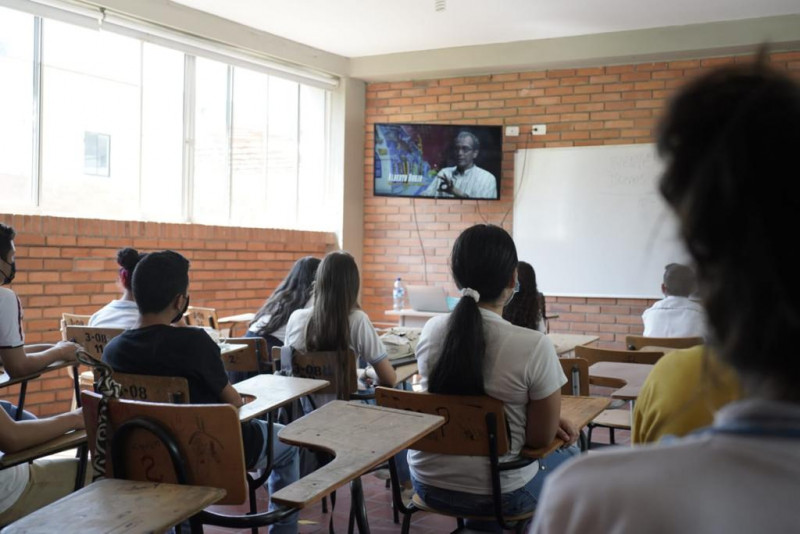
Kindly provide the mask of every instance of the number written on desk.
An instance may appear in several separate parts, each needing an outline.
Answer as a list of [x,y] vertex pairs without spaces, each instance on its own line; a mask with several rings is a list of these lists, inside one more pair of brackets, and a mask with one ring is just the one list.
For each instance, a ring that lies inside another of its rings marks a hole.
[[147,388],[144,386],[140,386],[133,385],[123,388],[122,392],[123,396],[131,399],[146,400],[147,398]]

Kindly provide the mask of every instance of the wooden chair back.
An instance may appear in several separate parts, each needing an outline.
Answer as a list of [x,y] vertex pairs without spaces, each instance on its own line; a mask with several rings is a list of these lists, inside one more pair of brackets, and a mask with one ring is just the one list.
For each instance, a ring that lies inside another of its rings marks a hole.
[[183,377],[171,377],[114,372],[113,379],[122,386],[121,398],[139,401],[148,402],[179,404],[188,404],[190,400],[189,395],[189,388],[187,379]]
[[62,317],[60,323],[60,330],[62,334],[62,340],[67,340],[66,334],[67,336],[66,330],[67,326],[84,326],[88,325],[89,319],[92,317],[89,315],[81,315],[68,313],[64,312],[66,313],[62,313]]
[[[242,504],[248,495],[240,421],[236,409],[229,404],[198,405],[180,405],[121,400],[110,400],[108,406],[109,426],[107,453],[106,477],[114,478],[113,453],[120,446],[125,468],[125,478],[131,480],[165,483],[177,483],[177,477],[168,452],[163,442],[150,431],[139,428],[134,429],[124,443],[115,443],[115,435],[120,426],[128,420],[143,418],[157,424],[176,442],[179,454],[184,462],[188,484],[221,488],[225,489],[228,494],[216,504]],[[81,395],[90,451],[95,454],[98,411],[100,395],[93,392],[83,391]]]
[[575,356],[586,360],[589,365],[599,362],[616,362],[631,363],[654,364],[664,355],[664,352],[658,351],[636,351],[605,349],[580,345],[575,347]]
[[478,456],[490,456],[486,417],[487,413],[493,413],[496,421],[498,456],[505,454],[509,448],[509,444],[503,402],[488,396],[470,396],[448,395],[406,391],[382,387],[376,387],[375,392],[376,403],[380,406],[442,416],[446,419],[444,425],[411,445],[410,449],[433,453]]
[[561,388],[561,395],[568,395],[589,396],[589,365],[588,361],[582,358],[561,358],[559,361],[567,378],[567,383]]
[[247,345],[248,349],[229,353],[222,355],[224,365],[227,371],[246,372],[260,372],[264,369],[269,367],[267,344],[265,339],[260,337],[244,337],[240,338],[230,338],[222,339],[221,342],[233,344]]
[[116,328],[106,328],[82,326],[67,326],[66,331],[66,339],[80,344],[89,355],[98,360],[102,360],[102,353],[109,341],[124,331],[124,329]]
[[217,313],[215,308],[189,306],[184,316],[188,325],[193,326],[210,327],[216,330],[218,329],[218,322]]
[[639,350],[644,347],[663,347],[677,349],[684,349],[704,344],[704,339],[701,337],[686,337],[672,338],[650,337],[635,335],[628,335],[626,338],[626,345],[629,350]]
[[[304,378],[326,380],[331,384],[323,389],[316,392],[316,394],[334,394],[338,400],[349,400],[353,394],[358,393],[358,384],[355,353],[351,350],[346,351],[324,351],[304,353],[296,350],[292,350],[292,376]],[[274,347],[272,352],[273,360],[281,361],[281,347]]]

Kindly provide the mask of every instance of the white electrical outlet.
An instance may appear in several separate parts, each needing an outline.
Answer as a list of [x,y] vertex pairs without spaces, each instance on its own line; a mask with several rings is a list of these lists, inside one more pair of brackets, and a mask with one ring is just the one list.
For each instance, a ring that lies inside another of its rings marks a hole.
[[505,135],[509,137],[514,136],[519,136],[519,126],[506,126],[505,129]]
[[545,135],[547,131],[547,128],[545,124],[537,124],[532,126],[532,130],[531,131],[532,135]]

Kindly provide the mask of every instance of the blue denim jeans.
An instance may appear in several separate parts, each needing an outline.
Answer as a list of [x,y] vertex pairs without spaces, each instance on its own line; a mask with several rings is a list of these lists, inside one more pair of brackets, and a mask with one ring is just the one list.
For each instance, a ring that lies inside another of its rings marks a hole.
[[[268,436],[268,422],[257,420],[264,438],[264,449],[257,462],[256,469],[265,469],[267,462],[267,440],[271,440],[273,445],[273,469],[268,479],[267,484],[270,496],[282,488],[298,480],[299,476],[299,449],[280,441],[277,435],[284,425],[274,424],[272,436]],[[270,526],[269,532],[273,534],[298,534],[298,514],[294,513],[281,521]],[[270,501],[269,511],[273,510],[276,506]]]
[[[16,419],[16,417],[18,410],[17,406],[14,405],[7,401],[0,400],[0,408],[4,410],[12,419]],[[36,416],[31,413],[27,411],[23,410],[22,417],[21,415],[20,420],[29,420],[36,419]]]
[[[534,510],[537,504],[545,478],[556,468],[566,461],[578,455],[581,451],[574,445],[565,449],[560,449],[556,451],[539,461],[539,473],[524,486],[516,490],[502,495],[503,514],[508,516],[521,514]],[[482,495],[443,489],[421,483],[412,477],[415,491],[423,501],[431,507],[451,512],[455,514],[493,516],[494,512],[492,494]],[[493,521],[475,521],[466,520],[467,526],[474,530],[490,532],[503,532],[499,524]]]

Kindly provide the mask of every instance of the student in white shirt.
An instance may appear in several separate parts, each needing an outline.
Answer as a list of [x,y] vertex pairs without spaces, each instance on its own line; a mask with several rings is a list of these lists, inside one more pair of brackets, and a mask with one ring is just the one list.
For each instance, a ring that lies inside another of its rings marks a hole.
[[380,385],[393,387],[396,379],[396,374],[388,359],[387,353],[368,317],[360,308],[357,301],[360,283],[358,268],[352,256],[345,251],[335,251],[326,255],[317,269],[314,292],[314,302],[312,307],[295,311],[289,319],[286,329],[286,344],[302,352],[342,350],[354,349],[355,355],[374,368]]
[[[55,344],[41,343],[42,344],[25,345],[23,327],[23,310],[20,302],[14,291],[6,287],[0,287],[0,363],[8,375],[13,378],[24,376],[37,372],[57,361],[74,361],[79,345],[71,342],[61,341]],[[12,227],[0,223],[0,286],[5,286],[14,280],[16,273],[16,249],[14,244],[15,232]]]
[[689,296],[696,291],[696,277],[693,270],[688,266],[675,263],[671,263],[665,267],[663,282],[661,288],[665,298],[657,302],[643,313],[644,335],[651,337],[702,337],[706,336],[705,313],[700,303],[689,299]]
[[697,267],[700,292],[708,314],[712,343],[720,358],[733,367],[744,389],[745,398],[722,407],[710,428],[668,443],[588,456],[571,464],[546,482],[533,533],[711,533],[796,532],[799,527],[797,506],[800,489],[800,364],[796,348],[800,322],[800,285],[791,238],[799,232],[800,182],[792,178],[800,145],[800,84],[794,79],[769,67],[764,56],[755,61],[716,69],[693,80],[674,98],[659,129],[658,147],[667,164],[659,189],[680,220],[681,233]]
[[145,255],[132,248],[125,248],[118,251],[117,260],[119,267],[117,284],[123,292],[120,298],[112,301],[92,315],[88,323],[90,327],[122,328],[126,329],[131,328],[135,325],[139,317],[139,311],[133,296],[131,283],[134,269],[138,263]]
[[[557,435],[569,444],[574,443],[579,433],[566,421],[560,419],[561,387],[566,381],[552,342],[540,332],[511,324],[502,318],[503,307],[513,297],[516,280],[517,252],[511,236],[499,226],[477,225],[464,231],[456,240],[451,255],[451,267],[454,280],[461,291],[462,297],[450,316],[434,317],[424,325],[416,350],[422,389],[435,393],[459,395],[488,395],[504,402],[511,443],[509,453],[500,460],[515,459],[524,445],[535,448],[547,446]],[[411,450],[408,455],[415,492],[429,505],[465,515],[494,515],[488,457],[479,457],[437,454]],[[579,451],[573,446],[550,455],[545,459],[521,468],[500,473],[504,497],[504,513],[511,516],[535,509],[543,479],[555,467]],[[497,530],[497,523],[476,525],[469,526]]]

